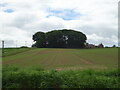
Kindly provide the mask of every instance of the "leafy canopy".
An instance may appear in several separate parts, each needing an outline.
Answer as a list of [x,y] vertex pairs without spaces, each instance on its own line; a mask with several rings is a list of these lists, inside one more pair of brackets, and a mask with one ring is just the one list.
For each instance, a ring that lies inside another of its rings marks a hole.
[[49,32],[43,33],[45,32],[38,32],[33,35],[33,40],[37,42],[32,46],[36,47],[41,48],[47,48],[45,47],[50,48],[82,48],[84,47],[84,43],[85,43],[87,39],[86,35],[81,32],[73,30],[70,30],[65,29],[61,30],[54,30]]

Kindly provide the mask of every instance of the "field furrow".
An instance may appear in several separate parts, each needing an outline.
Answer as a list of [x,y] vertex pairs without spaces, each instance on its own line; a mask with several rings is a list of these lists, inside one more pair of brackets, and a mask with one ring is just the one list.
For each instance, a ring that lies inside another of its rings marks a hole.
[[41,66],[47,69],[60,69],[64,70],[64,68],[69,69],[75,69],[92,68],[96,68],[100,69],[109,68],[116,68],[118,65],[118,50],[117,48],[99,49],[51,49],[53,48],[49,49],[45,48],[47,49],[34,49],[21,53],[17,53],[19,54],[3,57],[3,66],[8,65],[18,65],[23,67],[34,66]]

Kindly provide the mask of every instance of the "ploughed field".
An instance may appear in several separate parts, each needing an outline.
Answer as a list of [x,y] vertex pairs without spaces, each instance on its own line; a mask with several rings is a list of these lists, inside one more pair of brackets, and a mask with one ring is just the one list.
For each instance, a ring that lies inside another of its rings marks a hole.
[[88,49],[62,49],[44,48],[19,48],[17,49],[4,49],[3,60],[3,67],[10,65],[11,66],[18,66],[24,68],[41,67],[47,70],[53,69],[60,70],[70,70],[93,69],[114,69],[118,67],[118,48],[106,48]]

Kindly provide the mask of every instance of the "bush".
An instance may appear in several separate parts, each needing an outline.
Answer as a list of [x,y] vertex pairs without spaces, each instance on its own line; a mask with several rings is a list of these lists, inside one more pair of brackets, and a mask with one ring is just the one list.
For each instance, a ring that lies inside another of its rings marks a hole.
[[19,47],[22,48],[28,48],[30,47],[24,46]]
[[10,68],[12,67],[5,67],[7,68],[3,68],[3,88],[118,88],[118,79],[120,79],[119,76],[118,78],[119,72],[117,70],[105,71],[100,71],[88,70],[78,71],[80,70],[74,71],[55,71],[57,70],[46,71],[42,69],[28,70],[29,69],[23,70],[22,70],[16,67]]

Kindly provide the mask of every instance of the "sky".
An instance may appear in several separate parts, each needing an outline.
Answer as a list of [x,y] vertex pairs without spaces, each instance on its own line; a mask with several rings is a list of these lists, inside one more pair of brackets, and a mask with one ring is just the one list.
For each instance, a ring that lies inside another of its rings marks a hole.
[[5,42],[5,47],[16,47],[23,46],[25,45],[30,46],[34,43],[32,39],[32,35],[37,32],[41,31],[45,32],[53,30],[70,29],[76,30],[84,33],[87,37],[87,42],[93,44],[97,45],[101,43],[102,43],[106,46],[110,46],[117,45],[118,47],[118,1],[120,0],[0,0],[0,43],[3,39]]

